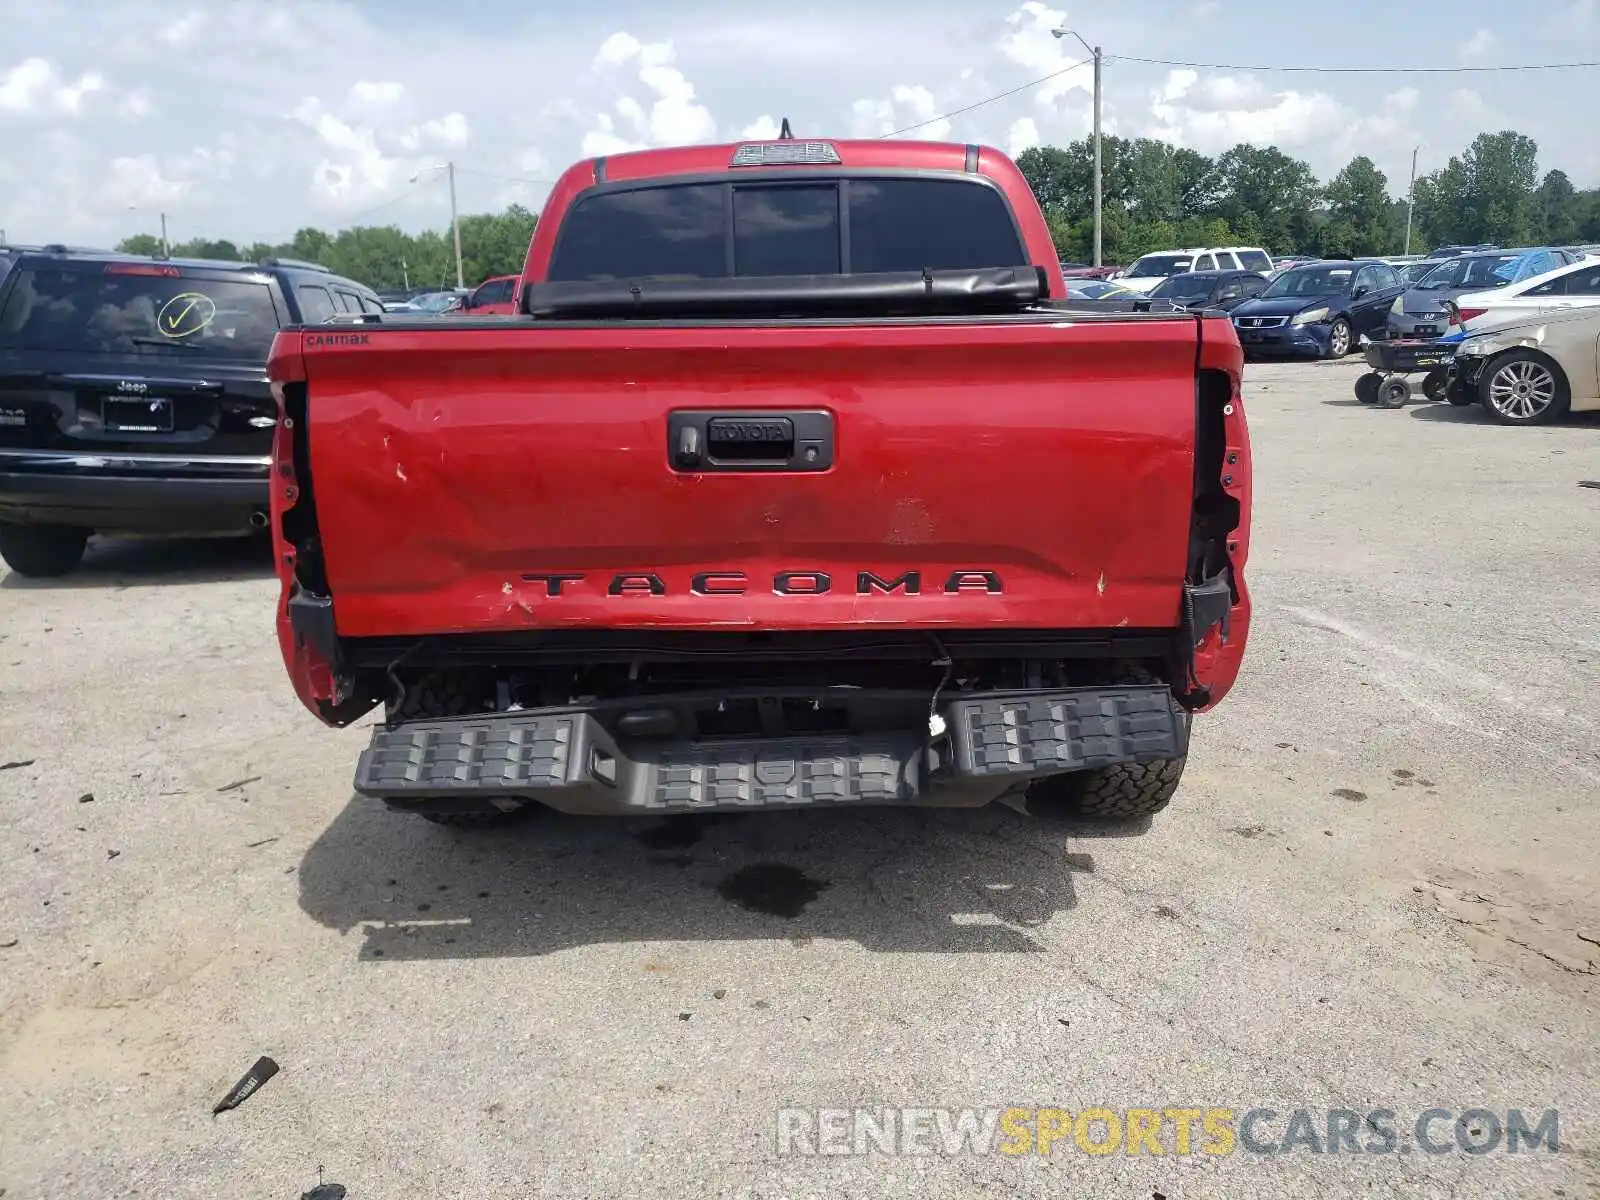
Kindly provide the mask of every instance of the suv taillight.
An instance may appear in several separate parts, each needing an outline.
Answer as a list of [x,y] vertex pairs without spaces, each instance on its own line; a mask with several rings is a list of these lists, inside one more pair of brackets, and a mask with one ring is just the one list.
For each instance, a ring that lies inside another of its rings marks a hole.
[[113,262],[106,265],[103,272],[108,275],[125,275],[179,277],[181,273],[176,266],[144,263],[129,263]]

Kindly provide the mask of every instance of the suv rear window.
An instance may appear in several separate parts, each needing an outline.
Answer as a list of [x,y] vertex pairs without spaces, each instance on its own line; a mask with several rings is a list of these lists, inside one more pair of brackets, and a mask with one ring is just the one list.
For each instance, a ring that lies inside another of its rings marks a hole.
[[1140,278],[1153,277],[1165,277],[1191,271],[1195,264],[1195,256],[1164,253],[1147,255],[1137,260],[1126,272],[1127,276]]
[[15,348],[86,353],[171,353],[265,360],[279,323],[270,288],[262,283],[168,274],[118,272],[115,264],[21,265],[0,316],[0,341]]
[[[851,178],[847,180],[673,184],[604,192],[580,199],[563,221],[548,276],[553,281],[897,272],[1027,265],[1010,208],[999,192],[987,184],[964,180],[883,178]],[[848,217],[849,238],[842,236],[841,209]]]
[[1240,250],[1236,253],[1243,269],[1250,271],[1264,272],[1272,269],[1272,264],[1270,258],[1265,252],[1258,250]]

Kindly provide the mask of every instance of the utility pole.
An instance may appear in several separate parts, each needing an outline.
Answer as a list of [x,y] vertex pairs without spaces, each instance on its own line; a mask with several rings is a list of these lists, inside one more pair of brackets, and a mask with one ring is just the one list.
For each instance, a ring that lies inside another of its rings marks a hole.
[[457,288],[464,288],[463,266],[456,189],[455,166],[452,160],[447,165],[455,264],[456,268]]
[[1408,202],[1407,223],[1403,250],[1403,254],[1409,254],[1414,211],[1414,193],[1418,152],[1420,147],[1414,148],[1411,169],[1410,182],[1408,188]]
[[421,168],[410,177],[410,182],[415,185],[428,171],[443,170],[447,172],[450,199],[452,232],[457,283],[457,288],[464,288],[464,279],[455,176],[455,165],[453,161]]
[[165,212],[160,212],[161,242],[162,257],[170,257],[170,253],[167,229],[167,221]]
[[1093,184],[1094,243],[1093,265],[1099,268],[1103,263],[1103,168],[1102,145],[1102,52],[1100,46],[1090,46],[1077,32],[1064,28],[1052,29],[1053,36],[1059,39],[1069,36],[1076,38],[1091,54],[1093,59]]

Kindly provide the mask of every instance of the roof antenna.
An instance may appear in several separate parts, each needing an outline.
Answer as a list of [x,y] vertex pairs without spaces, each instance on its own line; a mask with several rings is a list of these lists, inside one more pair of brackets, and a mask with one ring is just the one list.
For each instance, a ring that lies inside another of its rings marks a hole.
[[791,129],[789,119],[784,117],[781,124],[781,128],[778,136],[779,140],[794,140],[794,136]]

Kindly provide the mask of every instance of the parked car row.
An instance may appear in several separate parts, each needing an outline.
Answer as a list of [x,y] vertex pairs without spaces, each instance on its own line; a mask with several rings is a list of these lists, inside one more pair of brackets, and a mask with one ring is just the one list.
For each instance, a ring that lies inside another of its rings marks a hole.
[[1534,247],[1466,253],[1438,259],[1427,273],[1410,285],[1388,315],[1387,331],[1390,338],[1435,338],[1448,335],[1452,323],[1447,303],[1467,293],[1517,284],[1584,259],[1578,253],[1546,247]]
[[1144,255],[1129,266],[1125,273],[1117,277],[1117,282],[1130,289],[1142,293],[1149,293],[1165,279],[1179,274],[1225,271],[1271,272],[1274,260],[1260,247],[1231,247],[1194,248]]
[[1509,319],[1574,308],[1600,306],[1600,256],[1588,257],[1545,273],[1495,288],[1460,294],[1444,303],[1448,317],[1466,336]]
[[477,315],[508,314],[515,311],[514,290],[519,275],[491,277],[474,289],[450,289],[418,294],[406,299],[384,301],[384,310],[389,313],[416,316],[439,316],[469,312]]

